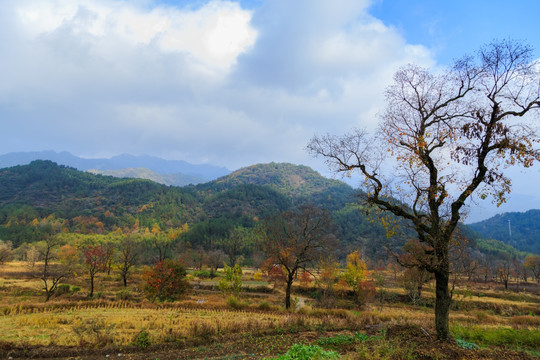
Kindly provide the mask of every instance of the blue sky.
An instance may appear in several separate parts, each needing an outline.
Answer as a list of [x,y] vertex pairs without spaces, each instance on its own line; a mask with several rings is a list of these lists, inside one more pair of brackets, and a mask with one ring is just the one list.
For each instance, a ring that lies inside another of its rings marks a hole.
[[[234,169],[256,163],[276,161],[310,165],[322,172],[327,171],[323,163],[310,157],[304,148],[314,134],[330,133],[341,134],[354,127],[376,128],[384,102],[383,93],[398,68],[410,62],[436,69],[496,38],[522,39],[536,48],[535,57],[540,58],[537,16],[540,12],[540,1],[530,1],[310,0],[247,0],[243,1],[157,0],[0,0],[0,120],[2,127],[0,153],[43,150],[67,151],[82,157],[107,157],[124,153],[145,154],[200,163],[210,163]],[[530,201],[515,203],[525,210],[540,198],[540,193],[530,192],[540,180],[537,169],[525,175],[517,173],[515,194]]]
[[484,44],[494,39],[512,38],[525,41],[534,47],[536,55],[540,58],[540,42],[538,16],[540,9],[540,2],[531,0],[506,1],[508,0],[474,1],[453,0],[455,1],[397,0],[390,1],[380,0],[374,2],[369,11],[374,16],[383,20],[385,24],[395,26],[409,42],[423,44],[433,50],[438,63],[446,64],[462,54],[476,51],[480,45]]

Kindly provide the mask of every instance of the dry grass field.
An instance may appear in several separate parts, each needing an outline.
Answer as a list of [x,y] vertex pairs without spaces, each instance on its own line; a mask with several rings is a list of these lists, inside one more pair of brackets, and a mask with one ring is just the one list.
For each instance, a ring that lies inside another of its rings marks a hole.
[[245,271],[243,281],[244,291],[235,297],[221,293],[217,288],[217,280],[190,278],[192,289],[180,301],[159,303],[147,301],[142,291],[143,285],[139,269],[126,289],[116,275],[99,274],[94,298],[87,299],[88,285],[83,275],[67,280],[62,292],[45,303],[40,281],[32,278],[25,263],[12,262],[0,266],[0,358],[25,358],[104,359],[110,357],[141,359],[239,359],[272,358],[284,353],[294,344],[301,344],[300,349],[321,348],[327,358],[335,356],[345,359],[531,359],[540,357],[540,297],[537,284],[528,284],[528,291],[502,291],[497,284],[468,283],[456,289],[451,317],[451,330],[456,342],[441,344],[436,341],[433,326],[433,291],[429,285],[425,287],[421,303],[416,306],[407,301],[404,291],[388,277],[382,302],[375,299],[370,303],[359,305],[346,296],[338,294],[331,308],[321,306],[315,287],[302,288],[298,286],[294,289],[295,311],[287,311],[282,307],[283,293],[265,282],[252,280],[252,272]]

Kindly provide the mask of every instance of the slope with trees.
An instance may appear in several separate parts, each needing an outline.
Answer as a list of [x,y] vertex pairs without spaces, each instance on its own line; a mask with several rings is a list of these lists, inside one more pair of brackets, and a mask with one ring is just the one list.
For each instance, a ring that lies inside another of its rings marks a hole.
[[[341,244],[338,256],[344,262],[346,254],[358,249],[373,262],[386,263],[388,248],[398,251],[413,234],[409,231],[388,239],[380,214],[366,215],[367,206],[355,204],[357,192],[347,185],[336,180],[327,179],[307,167],[288,164],[261,164],[239,170],[230,176],[205,184],[180,188],[164,186],[143,180],[116,178],[89,174],[49,162],[38,161],[29,165],[0,169],[0,238],[16,248],[25,243],[33,243],[41,240],[37,224],[54,223],[60,231],[75,234],[98,234],[119,233],[167,239],[166,252],[170,255],[176,249],[189,248],[193,253],[220,254],[218,263],[240,257],[249,263],[261,261],[254,243],[256,229],[263,219],[301,204],[310,203],[328,209],[336,227],[336,235]],[[250,235],[241,238],[248,243],[230,249],[237,230]],[[155,246],[148,245],[148,250],[139,260],[146,263],[153,259]],[[301,186],[303,191],[295,191]]]
[[530,210],[526,212],[511,212],[495,216],[486,220],[468,225],[472,229],[486,238],[495,239],[511,245],[517,249],[522,251],[540,254],[540,210]]
[[57,165],[49,161],[35,161],[28,165],[12,167],[0,170],[0,225],[0,237],[12,240],[17,247],[21,242],[38,240],[31,226],[32,221],[52,215],[58,219],[63,219],[63,230],[84,233],[105,233],[116,229],[133,227],[137,222],[139,226],[150,226],[157,221],[169,227],[180,226],[196,217],[198,204],[197,195],[192,188],[171,188],[145,180],[133,179],[118,179],[106,176],[94,175],[63,166]]
[[268,187],[297,203],[307,200],[316,203],[324,203],[324,206],[329,209],[334,209],[342,207],[344,203],[351,202],[355,192],[351,187],[340,181],[325,178],[315,171],[307,166],[284,163],[271,163],[267,164],[258,164],[240,169],[226,176],[206,184],[196,187],[202,191],[213,193],[225,191],[238,185],[249,184]]

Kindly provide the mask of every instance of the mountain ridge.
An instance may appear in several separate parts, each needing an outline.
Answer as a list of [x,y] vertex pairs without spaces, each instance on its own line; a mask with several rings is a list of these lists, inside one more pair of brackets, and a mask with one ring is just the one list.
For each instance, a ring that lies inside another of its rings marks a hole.
[[227,168],[206,164],[194,164],[181,160],[169,160],[147,155],[136,156],[127,154],[120,155],[109,158],[99,158],[89,159],[76,156],[68,152],[42,151],[37,152],[14,152],[0,155],[0,168],[5,168],[20,165],[26,165],[35,160],[49,160],[61,165],[72,167],[82,171],[94,170],[99,171],[113,171],[131,168],[145,168],[161,175],[165,175],[169,177],[176,177],[180,174],[193,179],[201,179],[201,182],[210,181],[231,173]]
[[207,181],[200,177],[192,175],[186,175],[182,173],[170,174],[160,174],[144,167],[139,167],[137,168],[126,168],[115,170],[104,170],[90,169],[86,171],[90,173],[116,177],[119,178],[134,178],[150,180],[160,184],[171,186],[182,186],[199,184]]

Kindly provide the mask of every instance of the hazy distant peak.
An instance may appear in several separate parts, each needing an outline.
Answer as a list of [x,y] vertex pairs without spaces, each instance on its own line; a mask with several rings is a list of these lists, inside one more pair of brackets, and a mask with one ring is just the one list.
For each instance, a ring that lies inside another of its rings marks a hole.
[[[70,166],[82,171],[87,171],[92,169],[98,171],[106,171],[121,170],[129,168],[144,168],[150,170],[155,173],[168,176],[172,175],[178,177],[180,174],[186,178],[180,182],[190,181],[186,183],[198,183],[212,180],[230,173],[227,168],[206,164],[192,164],[182,160],[168,160],[148,155],[144,155],[136,156],[127,154],[123,154],[109,158],[98,158],[90,159],[78,157],[66,151],[61,152],[49,151],[38,151],[36,152],[16,152],[0,155],[0,168],[10,167],[18,165],[25,165],[35,160],[50,160],[62,165]],[[176,180],[166,180],[169,182]]]
[[187,175],[181,173],[173,174],[159,174],[149,169],[142,167],[136,168],[127,168],[115,170],[105,170],[91,169],[87,171],[91,173],[112,176],[120,178],[136,178],[150,180],[162,184],[172,186],[183,186],[193,184],[193,185],[205,182],[205,179],[199,177]]

